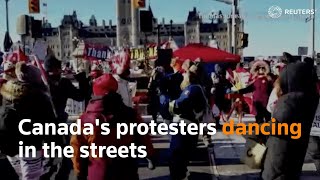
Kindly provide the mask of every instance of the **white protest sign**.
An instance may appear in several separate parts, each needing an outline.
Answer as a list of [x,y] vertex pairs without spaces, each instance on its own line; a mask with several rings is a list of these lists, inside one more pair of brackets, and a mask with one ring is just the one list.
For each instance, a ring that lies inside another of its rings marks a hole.
[[320,103],[317,108],[316,114],[315,115],[314,120],[312,124],[312,127],[310,135],[313,136],[320,136]]
[[[71,99],[69,99],[68,98],[66,107],[65,112],[68,113],[69,116],[78,116],[82,114],[85,110],[85,104],[84,100],[83,102],[78,102]],[[77,82],[73,82],[74,86],[78,87],[79,85],[79,83]]]
[[137,90],[137,83],[135,82],[129,82],[129,90],[131,94],[132,97],[135,97]]

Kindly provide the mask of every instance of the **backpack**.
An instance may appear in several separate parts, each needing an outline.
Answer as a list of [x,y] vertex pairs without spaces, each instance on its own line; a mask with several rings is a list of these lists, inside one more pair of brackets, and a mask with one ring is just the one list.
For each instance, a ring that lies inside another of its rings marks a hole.
[[18,154],[18,150],[19,142],[22,138],[22,136],[19,131],[18,127],[20,120],[21,122],[20,113],[18,113],[17,109],[13,103],[12,104],[1,105],[0,110],[0,153],[11,156]]

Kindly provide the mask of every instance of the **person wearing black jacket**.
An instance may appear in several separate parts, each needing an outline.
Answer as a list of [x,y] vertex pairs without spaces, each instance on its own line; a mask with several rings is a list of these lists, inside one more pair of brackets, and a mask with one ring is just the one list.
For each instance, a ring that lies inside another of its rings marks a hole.
[[299,180],[308,145],[312,123],[318,105],[319,97],[316,87],[316,83],[314,79],[312,70],[308,64],[304,63],[294,63],[286,66],[280,75],[280,85],[282,96],[279,98],[272,116],[276,119],[276,123],[287,123],[289,127],[294,123],[301,123],[301,139],[291,139],[291,132],[287,135],[275,135],[269,136],[266,144],[267,146],[267,151],[263,169],[262,172],[262,179],[265,180]]
[[[61,123],[66,123],[68,119],[68,115],[65,111],[66,105],[69,98],[80,102],[88,99],[89,83],[88,77],[87,79],[85,72],[78,73],[74,77],[79,83],[79,89],[75,87],[72,83],[70,79],[65,78],[61,77],[62,69],[61,65],[61,61],[50,55],[45,59],[44,66],[48,76],[48,81],[51,95],[54,106],[56,111],[57,117],[57,121]],[[62,164],[57,173],[54,179],[61,180],[66,180],[69,178],[69,174],[72,168],[72,163],[70,159],[66,158],[62,158]],[[66,136],[65,139],[65,145],[69,145],[70,137]],[[50,173],[46,175],[50,176]]]
[[48,81],[53,102],[58,118],[59,122],[67,122],[68,116],[65,110],[68,98],[75,100],[80,102],[86,100],[87,96],[87,92],[89,91],[89,81],[86,77],[85,72],[80,72],[73,77],[79,82],[79,89],[75,87],[69,79],[61,77],[62,70],[61,67],[61,62],[53,56],[48,56],[44,63],[45,69],[48,75]]
[[[0,117],[0,147],[1,153],[6,155],[13,168],[14,168],[20,178],[25,180],[34,179],[39,179],[43,172],[43,166],[42,162],[43,158],[42,153],[42,145],[44,141],[48,143],[53,142],[59,143],[57,138],[50,136],[21,135],[18,128],[20,121],[24,119],[30,119],[31,123],[25,123],[22,127],[24,131],[31,132],[33,123],[39,123],[43,125],[46,123],[56,123],[55,116],[49,96],[47,94],[47,89],[41,79],[41,73],[35,66],[18,63],[16,69],[17,80],[10,80],[3,85],[0,92],[3,99],[3,105],[1,106]],[[24,146],[33,146],[37,149],[36,157],[19,157],[19,141],[22,141]],[[5,179],[7,177],[1,177]]]

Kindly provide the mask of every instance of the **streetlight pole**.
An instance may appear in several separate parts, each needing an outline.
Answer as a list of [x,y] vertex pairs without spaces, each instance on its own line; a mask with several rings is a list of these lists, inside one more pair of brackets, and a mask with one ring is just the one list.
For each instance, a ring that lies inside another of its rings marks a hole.
[[6,4],[6,27],[7,25],[6,29],[7,27],[7,31],[9,34],[9,11],[8,4],[9,0],[5,0]]
[[235,17],[236,15],[237,3],[236,1],[238,0],[233,0],[232,5],[232,53],[235,54],[237,53],[236,49],[237,49],[236,45],[236,41],[237,37],[236,39],[237,33],[236,33],[237,31],[236,30],[237,26],[236,21],[236,17]]
[[173,20],[170,20],[170,38],[172,38],[172,30]]

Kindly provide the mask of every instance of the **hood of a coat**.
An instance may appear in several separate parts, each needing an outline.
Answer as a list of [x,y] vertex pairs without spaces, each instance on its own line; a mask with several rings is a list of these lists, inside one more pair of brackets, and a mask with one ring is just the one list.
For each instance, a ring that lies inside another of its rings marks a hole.
[[285,123],[302,123],[302,128],[303,126],[304,131],[310,131],[312,122],[318,105],[319,99],[317,95],[313,96],[306,95],[305,93],[299,92],[292,92],[294,93],[289,93],[280,97],[278,100],[276,105],[274,109],[273,116],[278,122]]
[[1,86],[0,93],[2,95],[4,99],[10,101],[14,101],[22,99],[22,98],[30,95],[39,93],[41,92],[40,89],[39,89],[33,87],[29,84],[17,81],[9,81],[5,83]]
[[284,95],[288,93],[296,92],[300,92],[310,94],[316,93],[316,82],[313,75],[313,70],[305,63],[294,63],[287,65],[283,70],[280,75],[280,86],[282,91]]
[[257,60],[255,61],[254,61],[250,70],[250,73],[254,75],[258,75],[259,71],[258,67],[261,67],[265,69],[264,74],[265,75],[269,74],[270,72],[270,68],[267,62],[263,60]]

